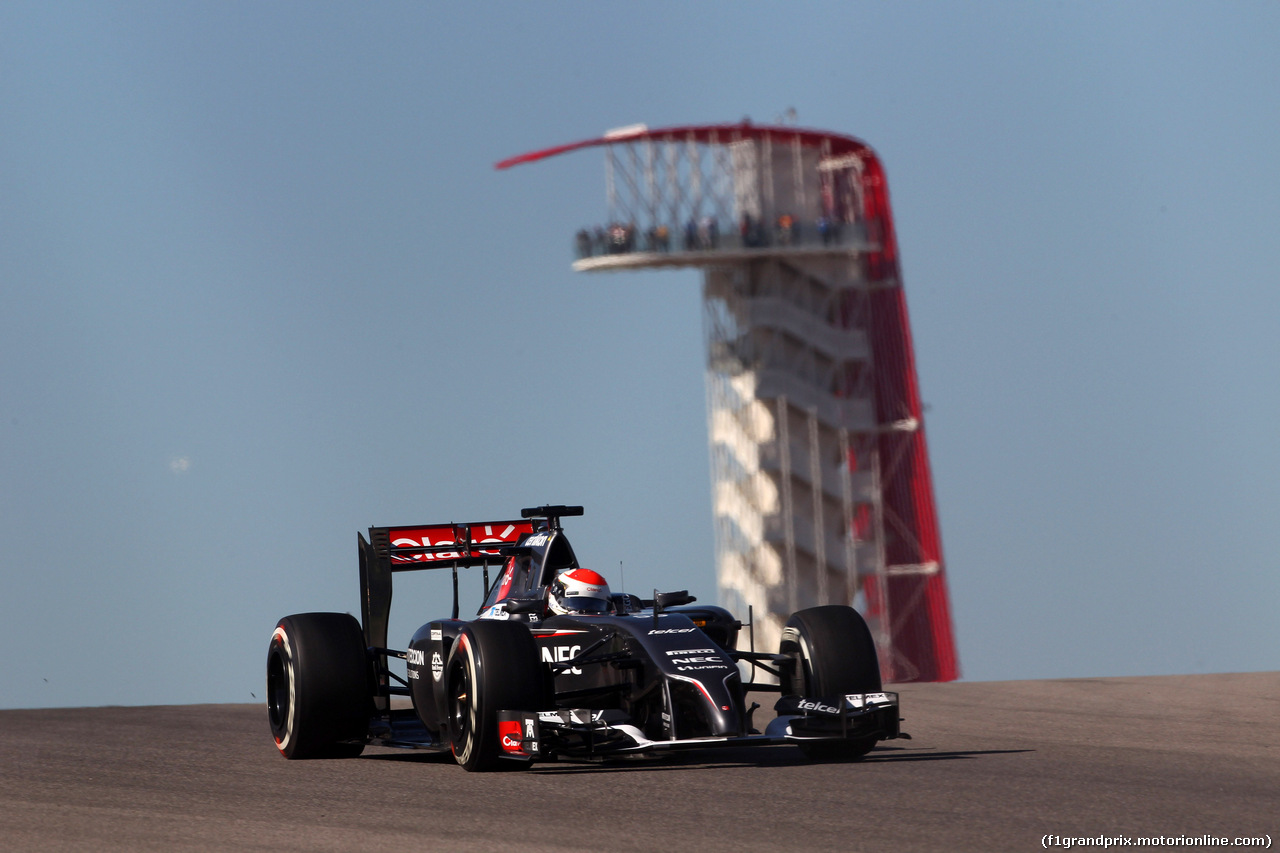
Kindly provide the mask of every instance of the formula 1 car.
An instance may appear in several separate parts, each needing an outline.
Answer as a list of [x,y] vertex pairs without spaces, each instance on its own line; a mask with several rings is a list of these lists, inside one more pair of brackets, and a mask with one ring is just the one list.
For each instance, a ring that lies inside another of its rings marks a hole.
[[[882,691],[875,646],[865,622],[853,608],[831,605],[802,610],[789,617],[777,654],[736,649],[741,623],[722,607],[697,605],[687,591],[657,593],[651,600],[609,591],[601,577],[580,567],[559,519],[583,514],[582,507],[544,506],[522,510],[520,520],[370,529],[369,539],[359,536],[361,622],[344,613],[306,613],[281,618],[271,639],[267,662],[267,701],[271,731],[280,752],[289,759],[357,756],[367,744],[452,752],[459,764],[473,771],[560,757],[600,759],[681,748],[795,743],[814,759],[850,759],[864,756],[878,741],[900,737],[898,695]],[[402,652],[386,647],[394,574],[442,567],[453,570],[452,616],[423,624]],[[486,596],[475,620],[459,620],[458,569],[483,566]],[[775,716],[760,732],[752,721],[759,704],[746,705],[748,691],[779,692]],[[407,678],[391,673],[388,658],[404,659]],[[410,696],[413,707],[392,706],[392,696]],[[778,679],[755,680],[758,671]],[[500,570],[491,585],[490,566]]]

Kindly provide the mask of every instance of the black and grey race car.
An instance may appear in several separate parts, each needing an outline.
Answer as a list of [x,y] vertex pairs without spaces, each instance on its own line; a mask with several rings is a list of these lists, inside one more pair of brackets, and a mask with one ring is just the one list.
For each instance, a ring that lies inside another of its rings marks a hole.
[[[267,660],[267,701],[271,731],[280,752],[289,759],[357,756],[369,745],[450,751],[466,770],[489,770],[507,761],[525,764],[558,757],[599,759],[681,748],[795,743],[815,760],[861,758],[879,741],[900,737],[898,695],[882,690],[875,646],[865,622],[853,608],[831,605],[797,611],[786,624],[777,654],[737,648],[742,623],[722,607],[699,605],[686,591],[657,593],[649,601],[627,593],[607,593],[605,605],[587,613],[547,607],[558,578],[581,568],[561,525],[561,518],[582,515],[582,507],[544,506],[521,510],[521,520],[376,528],[359,537],[361,621],[346,613],[304,613],[281,618],[272,637]],[[425,569],[450,569],[454,575],[452,616],[425,623],[402,651],[386,647],[394,574]],[[458,570],[482,566],[487,595],[475,619],[459,620]],[[747,704],[749,691],[778,692],[774,718],[757,729],[757,703]],[[405,660],[406,678],[391,672],[389,658]]]

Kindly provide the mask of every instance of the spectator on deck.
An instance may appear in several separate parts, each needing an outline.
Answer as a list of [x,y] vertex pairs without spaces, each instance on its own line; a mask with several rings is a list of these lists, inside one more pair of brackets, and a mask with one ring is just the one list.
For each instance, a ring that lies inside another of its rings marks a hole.
[[794,219],[789,213],[785,213],[778,217],[776,228],[777,233],[776,237],[778,245],[787,246],[792,245],[794,235],[793,231],[794,225]]
[[718,242],[718,227],[716,219],[711,216],[705,216],[699,224],[698,233],[700,248],[707,249],[716,249]]
[[654,250],[665,252],[669,250],[669,231],[666,225],[662,224],[657,226],[654,230]]

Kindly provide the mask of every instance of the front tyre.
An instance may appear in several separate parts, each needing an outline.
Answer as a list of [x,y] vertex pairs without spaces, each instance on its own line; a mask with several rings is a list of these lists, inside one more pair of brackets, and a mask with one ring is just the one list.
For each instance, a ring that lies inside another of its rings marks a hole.
[[[848,694],[881,692],[882,686],[875,643],[865,622],[859,613],[849,606],[828,605],[799,611],[792,615],[784,627],[780,653],[792,657],[792,663],[782,669],[781,687],[783,695],[796,695],[805,698],[831,698]],[[801,743],[801,748],[808,757],[821,760],[843,760],[860,758],[868,753],[878,741],[876,737],[833,742]]]
[[523,623],[493,621],[475,621],[464,626],[454,644],[446,670],[448,725],[452,750],[457,762],[469,771],[492,770],[499,764],[500,742],[497,721],[498,711],[539,711],[547,700],[548,676],[531,633]]
[[307,613],[285,617],[278,622],[270,643],[267,665],[267,700],[270,728],[278,750],[288,759],[357,757],[363,751],[371,709],[368,665],[363,632],[357,619],[346,613]]

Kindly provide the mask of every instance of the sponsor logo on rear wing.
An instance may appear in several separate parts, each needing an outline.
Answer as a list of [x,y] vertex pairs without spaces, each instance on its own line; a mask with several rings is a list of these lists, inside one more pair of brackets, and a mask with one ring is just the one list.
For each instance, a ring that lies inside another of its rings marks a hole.
[[387,528],[392,563],[402,564],[477,559],[499,555],[499,546],[516,543],[521,536],[533,532],[533,522],[529,520],[516,520],[459,524],[448,524]]

